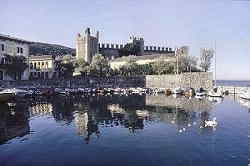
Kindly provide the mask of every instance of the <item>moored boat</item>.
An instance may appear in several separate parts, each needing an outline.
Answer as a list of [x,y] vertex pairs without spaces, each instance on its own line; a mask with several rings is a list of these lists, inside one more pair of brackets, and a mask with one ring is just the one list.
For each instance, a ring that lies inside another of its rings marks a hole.
[[248,100],[250,100],[250,92],[248,90],[247,92],[243,92],[240,96],[240,98]]
[[173,91],[173,94],[183,94],[184,90],[182,88],[178,87],[177,89],[176,87]]
[[15,97],[23,97],[28,94],[28,91],[20,89],[13,88],[11,89],[5,89],[1,91],[0,92],[0,102],[6,102],[14,98]]
[[201,89],[196,90],[195,94],[195,98],[200,99],[204,98],[206,96],[206,92],[203,88],[199,88]]
[[208,96],[213,97],[223,97],[223,92],[216,87],[214,88],[208,92]]

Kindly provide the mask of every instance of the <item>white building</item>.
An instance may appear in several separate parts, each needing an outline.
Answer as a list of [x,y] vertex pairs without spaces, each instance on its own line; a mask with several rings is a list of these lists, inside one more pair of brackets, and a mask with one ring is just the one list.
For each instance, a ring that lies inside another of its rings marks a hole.
[[13,73],[14,77],[10,77],[6,72],[6,69],[4,69],[4,65],[8,63],[6,60],[5,56],[7,55],[12,56],[24,56],[28,61],[29,51],[29,46],[30,42],[20,39],[0,34],[0,80],[26,80],[29,78],[29,74],[28,67],[22,74],[21,72]]
[[55,70],[55,59],[50,55],[44,55],[42,56],[30,56],[29,59],[29,64],[30,78],[28,78],[32,80],[35,79],[53,79],[51,78],[56,77],[57,74]]

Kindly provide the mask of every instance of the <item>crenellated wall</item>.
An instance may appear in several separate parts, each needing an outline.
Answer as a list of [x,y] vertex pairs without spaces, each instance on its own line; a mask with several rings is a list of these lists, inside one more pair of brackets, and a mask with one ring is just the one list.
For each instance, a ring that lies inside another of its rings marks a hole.
[[[144,52],[173,52],[174,50],[172,48],[168,47],[152,46],[144,46]],[[124,48],[125,46],[125,44],[121,44],[107,43],[99,43],[99,48],[100,50],[107,49],[119,49],[117,50]]]

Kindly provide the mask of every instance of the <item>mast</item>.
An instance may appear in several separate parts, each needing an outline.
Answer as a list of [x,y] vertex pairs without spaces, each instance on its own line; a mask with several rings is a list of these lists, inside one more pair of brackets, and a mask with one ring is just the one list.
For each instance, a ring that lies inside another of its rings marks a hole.
[[215,87],[217,84],[217,66],[216,62],[217,64],[216,53],[216,40],[215,43],[215,48],[214,52],[215,60]]

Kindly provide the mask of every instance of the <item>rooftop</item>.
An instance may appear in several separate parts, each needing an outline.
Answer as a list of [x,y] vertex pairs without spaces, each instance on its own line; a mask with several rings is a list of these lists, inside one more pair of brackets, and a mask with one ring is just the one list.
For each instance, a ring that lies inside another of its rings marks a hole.
[[29,60],[49,60],[54,59],[52,55],[48,55],[36,56],[33,55],[29,57]]
[[17,38],[9,36],[10,35],[6,35],[0,34],[0,41],[1,39],[4,40],[8,40],[22,43],[31,44],[32,42]]

